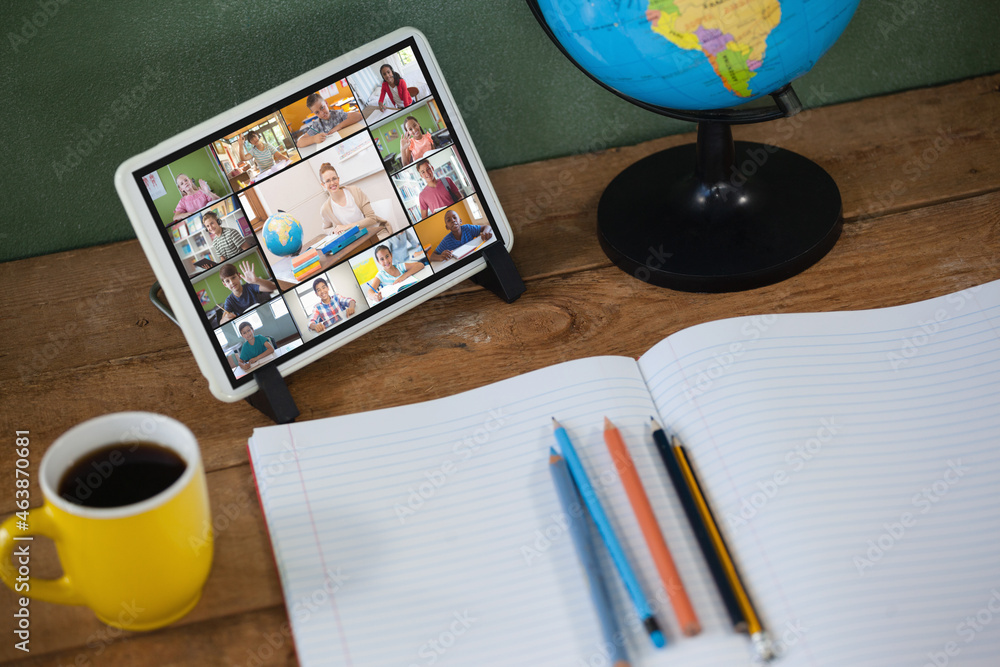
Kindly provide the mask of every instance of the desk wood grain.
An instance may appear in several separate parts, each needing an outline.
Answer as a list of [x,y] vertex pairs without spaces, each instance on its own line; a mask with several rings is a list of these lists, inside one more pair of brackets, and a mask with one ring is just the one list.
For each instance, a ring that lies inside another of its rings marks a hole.
[[[496,170],[489,175],[515,230],[514,258],[529,288],[513,306],[467,282],[293,375],[288,382],[306,420],[442,397],[561,361],[600,354],[639,355],[666,335],[699,322],[745,314],[876,308],[931,298],[1000,277],[1000,74],[952,84],[820,109],[776,123],[735,128],[736,138],[776,143],[814,159],[830,172],[841,187],[845,212],[844,235],[829,255],[804,273],[777,285],[735,294],[687,294],[650,287],[613,268],[595,239],[596,205],[603,187],[625,166],[655,151],[694,140],[691,133],[633,146]],[[13,639],[0,644],[0,661],[24,665],[294,665],[295,659],[277,575],[247,463],[246,438],[267,419],[244,403],[222,404],[211,396],[179,331],[150,305],[146,291],[155,278],[135,241],[0,264],[0,283],[18,287],[3,292],[5,345],[0,346],[0,432],[31,429],[35,472],[46,447],[73,424],[110,411],[133,409],[160,411],[187,423],[199,438],[208,474],[216,537],[216,558],[201,604],[180,622],[151,634],[122,633],[100,624],[87,609],[32,602],[31,655],[13,649]],[[32,574],[51,576],[59,572],[53,549],[40,543]],[[0,472],[0,513],[14,510],[13,476]],[[0,631],[7,626],[16,598],[7,590],[0,591]],[[13,448],[0,446],[0,471],[13,468]],[[37,505],[42,497],[34,484],[31,497]]]

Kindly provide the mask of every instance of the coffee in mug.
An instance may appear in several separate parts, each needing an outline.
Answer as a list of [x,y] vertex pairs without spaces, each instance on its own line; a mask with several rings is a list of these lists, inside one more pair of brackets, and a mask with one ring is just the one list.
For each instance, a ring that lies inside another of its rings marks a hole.
[[68,468],[59,483],[58,495],[68,501],[88,507],[115,507],[137,503],[166,490],[182,475],[186,467],[184,460],[172,450],[151,442],[136,442],[111,445],[92,451]]

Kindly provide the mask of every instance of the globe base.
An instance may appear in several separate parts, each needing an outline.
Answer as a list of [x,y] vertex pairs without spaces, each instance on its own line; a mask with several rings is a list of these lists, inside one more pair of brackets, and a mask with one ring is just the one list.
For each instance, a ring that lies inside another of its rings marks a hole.
[[605,190],[598,205],[598,237],[603,250],[617,266],[638,279],[659,286],[687,292],[730,292],[762,287],[794,276],[818,261],[833,247],[843,229],[842,204],[838,187],[830,175],[812,161],[791,151],[764,144],[733,141],[728,124],[700,123],[698,145],[679,146],[649,156],[623,170]]

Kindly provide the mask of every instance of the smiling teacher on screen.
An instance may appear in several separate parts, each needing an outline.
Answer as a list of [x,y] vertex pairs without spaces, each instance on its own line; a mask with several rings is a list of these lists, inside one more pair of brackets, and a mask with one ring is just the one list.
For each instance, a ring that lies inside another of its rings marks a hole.
[[354,226],[362,228],[371,228],[387,225],[387,220],[376,215],[368,197],[359,186],[341,186],[338,171],[329,163],[324,163],[320,166],[319,173],[322,186],[329,198],[321,205],[320,215],[323,221],[323,229],[332,229],[336,234],[345,231]]

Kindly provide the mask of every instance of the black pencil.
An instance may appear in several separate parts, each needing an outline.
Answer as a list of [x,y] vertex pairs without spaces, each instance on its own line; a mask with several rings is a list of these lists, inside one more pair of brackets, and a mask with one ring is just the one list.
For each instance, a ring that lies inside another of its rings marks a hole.
[[655,419],[651,418],[653,426],[653,438],[672,483],[678,495],[689,522],[736,631],[744,633],[747,629],[747,621],[742,612],[735,593],[727,577],[722,563],[706,528],[700,516],[694,499],[685,481],[666,434]]

